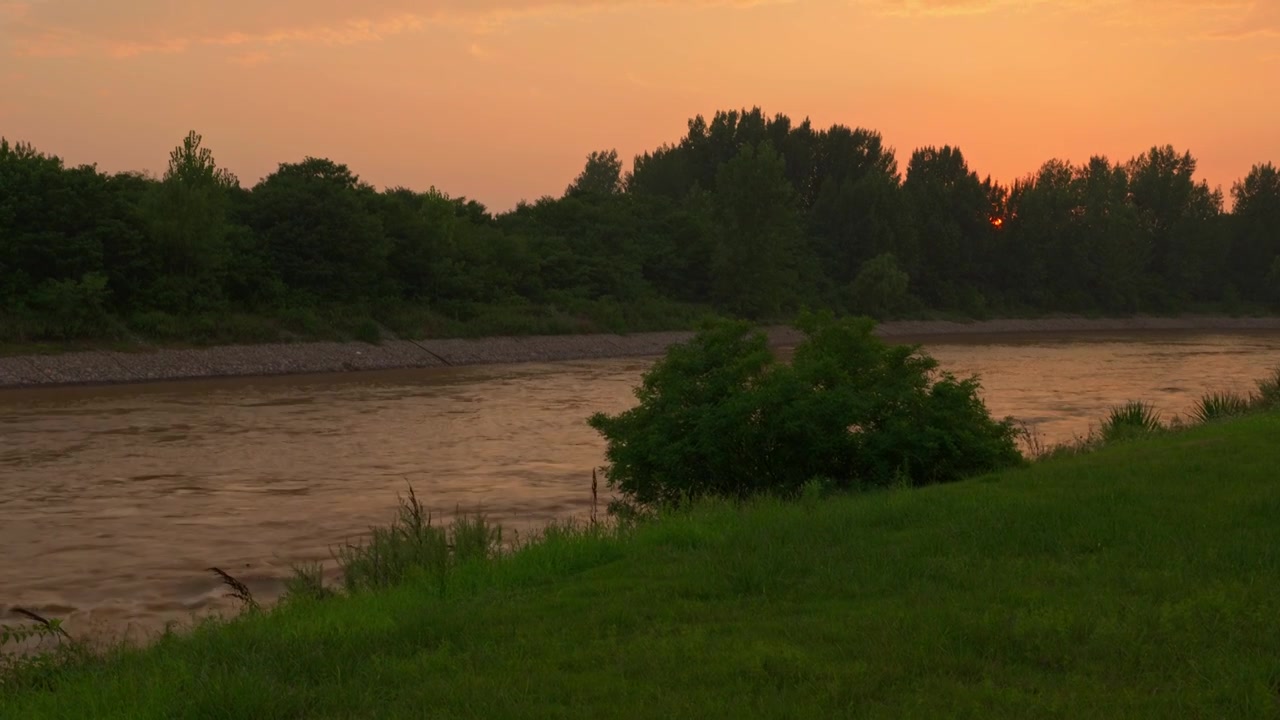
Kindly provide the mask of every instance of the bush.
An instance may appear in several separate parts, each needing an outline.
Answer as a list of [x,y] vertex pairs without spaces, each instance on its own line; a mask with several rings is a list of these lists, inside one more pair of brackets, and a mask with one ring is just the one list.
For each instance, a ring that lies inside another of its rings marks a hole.
[[[502,543],[501,528],[490,523],[482,514],[458,516],[451,526],[435,524],[432,517],[410,487],[407,497],[401,497],[396,520],[388,527],[374,527],[363,542],[343,544],[336,552],[343,586],[348,593],[388,588],[402,583],[411,573],[422,572],[441,580],[450,568],[470,560],[491,558],[500,550]],[[326,594],[320,569],[313,566],[295,568],[291,589],[301,597],[322,597]]]
[[1270,375],[1258,382],[1258,389],[1253,398],[1253,404],[1257,407],[1263,409],[1280,409],[1280,367],[1277,367]]
[[1160,415],[1152,405],[1138,401],[1131,401],[1111,409],[1108,416],[1102,427],[1101,433],[1103,441],[1110,442],[1145,435],[1160,430],[1162,426]]
[[866,262],[859,271],[850,288],[850,294],[853,305],[859,312],[879,318],[884,318],[892,316],[904,309],[908,302],[909,275],[900,269],[896,256],[890,253],[883,253]]
[[1237,393],[1225,392],[1212,392],[1202,396],[1192,413],[1194,418],[1201,423],[1245,415],[1250,411],[1250,401]]
[[915,486],[949,481],[1021,462],[1013,420],[994,421],[979,396],[976,378],[960,380],[937,369],[937,362],[912,346],[890,346],[873,335],[874,322],[864,317],[836,320],[829,313],[804,315],[796,325],[806,335],[789,366],[775,361],[762,334],[743,322],[711,321],[689,342],[675,346],[644,377],[636,392],[640,405],[613,417],[598,412],[588,422],[607,440],[605,473],[609,486],[621,492],[627,504],[646,506],[679,504],[703,496],[741,498],[762,492],[795,497],[813,477],[833,478],[836,489],[886,486],[900,481]]
[[107,306],[111,295],[106,276],[100,273],[86,273],[81,279],[47,280],[33,292],[32,305],[46,320],[41,339],[69,340],[87,337],[101,338],[108,334],[105,330],[111,325]]

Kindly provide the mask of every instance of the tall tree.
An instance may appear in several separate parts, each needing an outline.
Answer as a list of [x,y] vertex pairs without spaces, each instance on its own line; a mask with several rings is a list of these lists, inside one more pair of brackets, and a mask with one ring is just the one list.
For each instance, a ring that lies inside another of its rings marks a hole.
[[566,196],[591,197],[618,195],[623,189],[622,174],[622,163],[616,150],[612,149],[607,151],[594,151],[588,155],[584,169],[568,187],[565,192]]
[[161,271],[149,293],[149,303],[156,307],[176,311],[204,310],[222,304],[222,272],[230,258],[230,238],[233,229],[229,221],[230,192],[239,187],[238,180],[230,172],[218,166],[210,149],[202,146],[203,137],[192,130],[171,153],[168,167],[147,208],[151,234],[155,243]]
[[1248,299],[1264,302],[1280,301],[1280,288],[1270,276],[1273,267],[1280,268],[1280,173],[1274,165],[1267,163],[1254,166],[1244,179],[1234,184],[1232,194],[1235,201],[1231,253],[1231,275],[1236,286]]
[[1166,307],[1174,307],[1190,299],[1209,300],[1221,289],[1221,280],[1226,260],[1225,246],[1215,232],[1222,207],[1222,194],[1193,179],[1197,163],[1189,152],[1179,153],[1170,145],[1152,147],[1148,152],[1131,160],[1127,168],[1132,202],[1136,210],[1140,229],[1150,244],[1151,270],[1162,282],[1166,295],[1162,300]]
[[915,220],[921,257],[918,269],[908,266],[908,271],[916,281],[917,290],[934,306],[972,311],[980,309],[985,302],[981,292],[994,245],[990,183],[984,184],[969,167],[958,147],[922,147],[913,153],[903,186]]
[[398,281],[400,293],[413,299],[438,299],[445,274],[451,272],[458,225],[468,221],[460,216],[454,202],[434,187],[423,194],[404,188],[392,188],[381,195],[378,203],[379,215],[388,244],[390,270]]
[[298,163],[285,163],[253,189],[251,215],[253,228],[264,239],[269,255],[284,281],[292,287],[326,300],[352,300],[378,297],[387,293],[390,279],[387,262],[390,246],[384,235],[381,220],[373,211],[377,193],[345,166],[326,159],[309,157]]
[[[808,226],[811,244],[833,284],[842,288],[853,280],[863,263],[882,253],[892,253],[913,270],[919,259],[911,219],[901,188],[893,152],[883,147],[878,134],[861,129],[853,130],[843,126],[835,126],[815,136],[810,183],[800,188],[801,204],[809,210]],[[811,193],[806,201],[805,192]]]
[[719,235],[712,261],[712,278],[715,297],[722,307],[740,316],[756,319],[776,314],[791,303],[797,290],[801,232],[793,188],[786,178],[784,160],[766,140],[757,146],[745,145],[732,160],[724,164],[718,174],[714,199]]

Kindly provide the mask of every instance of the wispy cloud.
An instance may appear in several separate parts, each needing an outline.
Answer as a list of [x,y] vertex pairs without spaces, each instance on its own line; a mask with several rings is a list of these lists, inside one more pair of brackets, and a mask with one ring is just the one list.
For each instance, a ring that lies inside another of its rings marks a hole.
[[1246,3],[1248,7],[1244,9],[1242,17],[1237,21],[1224,26],[1217,30],[1210,32],[1211,37],[1222,39],[1232,39],[1263,36],[1280,36],[1280,4],[1273,0],[1259,0],[1258,2]]
[[254,51],[232,56],[231,62],[242,67],[249,68],[265,63],[271,59],[271,55],[264,51]]
[[[378,41],[402,33],[421,29],[424,23],[422,18],[410,14],[380,19],[352,19],[333,25],[309,26],[254,33],[236,31],[214,36],[181,37],[149,42],[125,42],[109,43],[103,46],[108,54],[114,57],[124,58],[147,54],[183,52],[193,47],[255,47],[268,48],[286,45],[311,45],[338,46]],[[260,63],[268,57],[264,50],[238,56],[242,58],[251,55]]]
[[0,2],[0,19],[9,22],[20,21],[30,14],[31,8],[31,4],[27,2],[6,1],[8,2]]
[[[569,15],[657,5],[670,8],[743,7],[792,2],[796,0],[497,0],[372,0],[358,5],[347,0],[285,0],[268,4],[257,0],[193,0],[179,5],[163,0],[132,0],[118,3],[99,0],[44,0],[38,4],[0,0],[0,42],[7,40],[12,54],[32,58],[86,55],[131,58],[146,55],[180,53],[199,48],[254,48],[254,62],[262,62],[261,53],[278,47],[308,45],[333,46],[375,42],[435,25],[482,33],[526,17],[559,14]],[[247,58],[251,53],[241,52],[237,58]]]
[[1002,10],[1026,9],[1042,4],[1043,0],[854,0],[858,3],[872,6],[884,14],[907,16],[950,16],[979,14]]
[[1280,36],[1280,0],[849,0],[854,4],[872,8],[885,15],[940,18],[997,13],[1021,12],[1036,9],[1089,12],[1099,21],[1109,25],[1155,28],[1162,32],[1172,25],[1182,25],[1181,37],[1233,39],[1263,36]]

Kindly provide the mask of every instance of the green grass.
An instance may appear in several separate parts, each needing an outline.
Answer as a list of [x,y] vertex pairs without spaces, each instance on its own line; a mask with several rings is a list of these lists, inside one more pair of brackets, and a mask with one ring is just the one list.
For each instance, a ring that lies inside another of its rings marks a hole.
[[[653,297],[624,301],[609,298],[590,300],[567,296],[539,305],[519,298],[493,303],[452,302],[444,305],[404,302],[380,305],[303,304],[260,313],[216,311],[181,316],[157,311],[138,312],[128,317],[107,316],[93,334],[69,334],[62,328],[28,312],[0,318],[0,357],[35,354],[54,354],[90,350],[136,351],[154,348],[183,348],[299,341],[356,341],[376,343],[389,336],[409,339],[582,334],[693,330],[706,318],[721,315],[708,306]],[[916,308],[883,320],[919,320],[969,323],[992,318],[1025,319],[1076,317],[1080,314],[1036,311],[1022,307],[977,313]],[[790,324],[792,316],[760,319],[761,324]],[[1228,314],[1215,307],[1195,308],[1209,314]],[[1152,315],[1176,317],[1184,313],[1169,312]],[[1085,313],[1086,317],[1105,317],[1098,313]],[[1261,310],[1250,315],[1269,316]]]
[[518,302],[492,304],[458,303],[442,307],[403,303],[384,307],[334,305],[283,308],[270,313],[211,312],[185,316],[153,311],[136,314],[128,318],[109,318],[94,336],[68,337],[33,320],[0,319],[0,357],[31,354],[52,354],[88,350],[142,350],[155,347],[180,348],[301,341],[358,341],[378,344],[387,335],[407,339],[617,333],[695,329],[702,320],[714,314],[708,307],[654,298],[625,303],[612,300],[591,301],[569,298],[553,304],[540,305]]
[[562,529],[511,556],[462,562],[446,573],[420,574],[386,589],[319,601],[298,600],[224,625],[208,624],[142,651],[121,652],[40,675],[49,688],[0,690],[0,718],[738,718],[1155,718],[1277,718],[1280,709],[1280,414],[1262,414],[1109,445],[1099,450],[952,485],[783,503],[707,504],[623,531]]

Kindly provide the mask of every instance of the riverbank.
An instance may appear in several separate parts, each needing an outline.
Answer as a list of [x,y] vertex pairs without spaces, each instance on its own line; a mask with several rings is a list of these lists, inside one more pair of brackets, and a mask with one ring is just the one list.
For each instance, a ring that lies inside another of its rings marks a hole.
[[1273,469],[1280,463],[1280,416],[1270,413],[1153,436],[952,485],[802,500],[796,503],[706,504],[627,531],[561,531],[512,555],[462,564],[446,574],[423,573],[393,587],[319,601],[303,601],[167,637],[158,644],[41,672],[38,685],[0,694],[0,716],[25,718],[308,717],[421,717],[424,707],[443,717],[775,717],[1198,717],[1275,718],[1279,712],[1280,526],[1273,521],[1280,496]]
[[[692,338],[693,332],[648,332],[622,335],[608,334],[522,336],[409,340],[388,340],[376,345],[360,342],[313,342],[234,345],[205,348],[139,348],[0,357],[0,388],[145,382],[239,376],[303,374],[612,358],[658,356],[672,345]],[[1011,334],[1167,331],[1280,331],[1280,317],[1183,316],[1173,317],[1003,319],[968,322],[936,321],[893,321],[880,324],[876,332],[882,337],[915,341],[933,338]],[[796,343],[800,335],[793,328],[778,326],[767,328],[772,345],[781,347]]]

